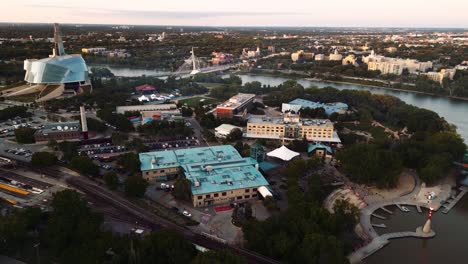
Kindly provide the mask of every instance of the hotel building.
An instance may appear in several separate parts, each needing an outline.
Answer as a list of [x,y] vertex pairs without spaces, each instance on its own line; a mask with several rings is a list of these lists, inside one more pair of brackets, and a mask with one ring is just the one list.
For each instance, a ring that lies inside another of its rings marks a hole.
[[337,143],[341,142],[337,134],[334,130],[333,123],[327,119],[303,119],[296,115],[289,115],[282,117],[276,117],[254,116],[250,117],[247,124],[247,128],[244,137],[249,138],[281,139],[286,140],[292,140],[305,138],[309,141],[320,142]]

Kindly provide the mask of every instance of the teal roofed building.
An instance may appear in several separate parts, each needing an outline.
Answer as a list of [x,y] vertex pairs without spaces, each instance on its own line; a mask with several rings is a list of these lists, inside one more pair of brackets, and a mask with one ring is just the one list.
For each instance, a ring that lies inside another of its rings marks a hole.
[[259,197],[258,188],[269,185],[258,169],[258,165],[257,161],[251,158],[243,158],[232,145],[228,145],[173,150],[142,153],[138,157],[140,157],[142,176],[149,181],[158,181],[171,179],[177,176],[185,177],[191,182],[192,202],[195,207],[236,202],[240,202]]
[[308,144],[308,149],[307,151],[309,155],[316,155],[322,157],[328,154],[333,154],[333,151],[331,147],[320,143],[317,143],[313,144]]

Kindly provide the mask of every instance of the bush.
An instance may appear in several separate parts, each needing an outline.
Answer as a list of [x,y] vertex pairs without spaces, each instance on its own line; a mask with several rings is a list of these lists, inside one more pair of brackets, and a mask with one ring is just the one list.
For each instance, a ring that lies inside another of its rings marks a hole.
[[118,186],[118,178],[116,173],[111,171],[105,173],[103,178],[107,186],[111,189],[116,189]]
[[53,153],[45,152],[37,152],[32,155],[31,163],[35,166],[52,166],[56,164],[57,162],[57,158]]
[[99,167],[95,164],[93,162],[89,157],[85,156],[76,156],[71,159],[70,163],[70,167],[75,170],[79,172],[90,176],[94,176],[95,177],[99,175]]
[[140,176],[130,176],[128,177],[127,177],[124,183],[124,187],[125,193],[127,196],[134,197],[143,197],[145,193],[146,189],[148,185],[148,182]]
[[263,200],[263,204],[270,212],[274,211],[278,211],[279,209],[279,208],[276,203],[276,202],[273,197],[269,196],[268,196]]
[[23,144],[28,144],[35,143],[34,135],[35,131],[34,129],[25,127],[23,128],[19,128],[14,131],[15,137],[17,142]]
[[176,199],[182,200],[190,202],[191,200],[191,183],[188,179],[181,177],[179,177],[176,181],[174,185],[174,189],[172,193]]
[[140,161],[138,155],[134,153],[126,153],[121,155],[119,155],[117,160],[117,164],[121,166],[128,172],[132,174],[140,170]]

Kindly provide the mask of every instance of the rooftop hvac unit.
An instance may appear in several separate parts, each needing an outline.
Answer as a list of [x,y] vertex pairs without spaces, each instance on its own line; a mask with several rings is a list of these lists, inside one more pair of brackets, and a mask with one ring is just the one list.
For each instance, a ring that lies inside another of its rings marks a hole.
[[62,130],[62,127],[61,126],[57,126],[58,131],[59,130]]
[[154,164],[156,163],[156,160],[154,156],[151,160],[151,163]]
[[205,170],[208,172],[210,172],[214,169],[213,166],[208,165],[208,166],[205,167]]
[[195,181],[194,182],[195,187],[200,187],[200,182],[197,180]]

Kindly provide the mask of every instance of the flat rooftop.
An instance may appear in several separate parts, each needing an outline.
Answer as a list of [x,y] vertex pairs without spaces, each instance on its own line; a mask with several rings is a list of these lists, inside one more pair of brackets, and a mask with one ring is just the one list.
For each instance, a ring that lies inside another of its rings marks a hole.
[[240,93],[232,97],[228,100],[218,105],[217,108],[226,108],[235,109],[243,105],[249,100],[253,98],[255,98],[255,94],[248,94]]
[[301,124],[307,126],[333,126],[333,124],[330,120],[326,119],[307,119],[299,118],[277,117],[256,116],[252,116],[248,119],[248,123],[270,124]]
[[[298,105],[302,107],[303,108],[309,108],[313,109],[320,108],[324,108],[326,114],[329,115],[336,112],[345,111],[348,109],[348,105],[344,103],[340,102],[328,103],[324,103],[311,101],[299,98],[296,99],[288,103],[290,105]],[[283,109],[284,113],[285,109]]]
[[71,121],[69,122],[64,122],[50,123],[44,124],[43,128],[36,131],[35,134],[47,134],[52,133],[63,132],[80,131],[81,127],[79,121]]
[[217,192],[245,188],[252,188],[269,185],[268,183],[260,172],[255,167],[258,163],[250,158],[243,158],[232,145],[228,145],[194,148],[141,153],[140,158],[142,171],[175,167],[181,167],[185,177],[192,182],[192,192],[194,195],[199,194]]
[[177,109],[177,108],[176,104],[147,104],[146,105],[142,105],[122,106],[117,106],[116,108],[116,112],[119,113],[123,113],[127,111],[149,111],[168,110],[172,110]]

